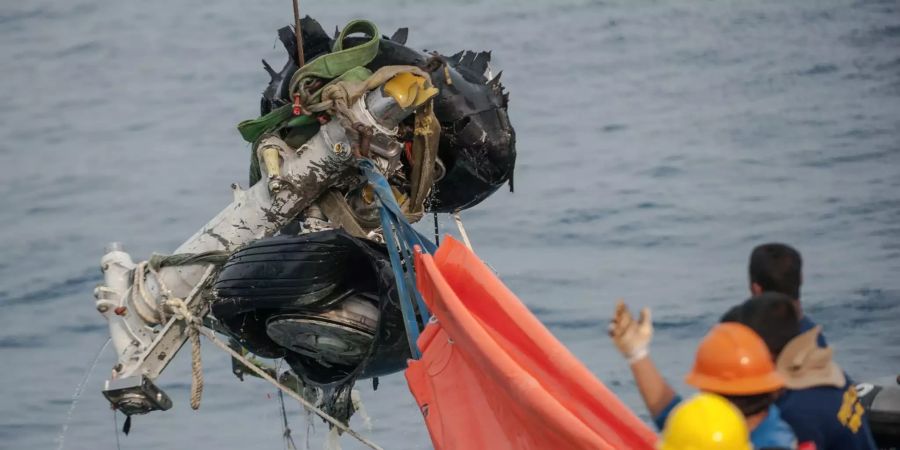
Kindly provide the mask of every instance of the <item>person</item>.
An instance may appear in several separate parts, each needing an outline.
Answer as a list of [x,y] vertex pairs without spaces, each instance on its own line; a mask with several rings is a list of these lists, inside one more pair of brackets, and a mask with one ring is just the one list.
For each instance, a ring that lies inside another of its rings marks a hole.
[[698,393],[694,397],[683,402],[674,409],[667,421],[657,444],[658,450],[753,450],[746,422],[740,411],[727,400],[720,396],[709,393]]
[[775,359],[776,369],[785,379],[786,390],[776,402],[784,420],[792,427],[800,443],[813,442],[817,450],[873,450],[877,448],[868,421],[867,414],[857,395],[855,387],[833,358],[832,348],[819,346],[818,338],[821,334],[821,326],[816,326],[803,332],[794,304],[794,299],[782,294],[770,292],[752,298],[726,312],[721,321],[745,324],[761,336]]
[[[800,326],[800,331],[805,332],[815,327],[816,323],[804,312],[800,300],[801,296],[802,274],[802,256],[795,248],[783,243],[767,243],[758,246],[753,249],[750,256],[749,270],[750,291],[753,297],[768,292],[776,292],[786,295],[791,298],[799,316]],[[824,335],[820,333],[818,342],[821,347],[827,347],[827,342]]]
[[[716,393],[726,398],[740,410],[746,419],[752,444],[757,448],[778,449],[796,449],[796,439],[790,427],[781,419],[779,409],[774,403],[784,384],[784,378],[776,372],[771,355],[762,339],[749,327],[734,322],[714,326],[698,346],[693,367],[685,379],[686,383],[704,392]],[[642,309],[638,320],[634,320],[626,305],[620,301],[609,327],[609,334],[617,348],[628,361],[640,393],[657,427],[662,430],[668,416],[682,400],[664,379],[649,356],[649,345],[652,339],[653,329],[649,308]]]

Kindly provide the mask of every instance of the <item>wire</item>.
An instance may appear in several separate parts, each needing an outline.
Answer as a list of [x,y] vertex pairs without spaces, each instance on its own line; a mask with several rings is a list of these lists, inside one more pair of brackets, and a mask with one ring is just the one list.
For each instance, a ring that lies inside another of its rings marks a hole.
[[439,228],[438,213],[434,211],[433,215],[434,221],[434,235],[435,245],[440,245]]
[[117,410],[113,409],[112,410],[114,422],[114,432],[116,440],[116,446],[117,450],[121,450],[119,434],[119,430],[116,411]]
[[367,446],[376,450],[383,450],[382,448],[335,418],[323,411],[283,384],[279,382],[274,378],[245,357],[232,349],[224,342],[216,336],[213,330],[202,326],[198,326],[199,333],[204,335],[209,341],[242,363],[261,378],[269,382],[279,388],[280,390],[299,402],[308,410],[314,413],[339,430],[348,434]]
[[288,422],[286,410],[283,393],[281,390],[277,390],[278,394],[280,403],[280,407],[283,420],[283,437],[285,441],[286,448],[289,450],[296,450],[296,446],[291,433],[291,429]]

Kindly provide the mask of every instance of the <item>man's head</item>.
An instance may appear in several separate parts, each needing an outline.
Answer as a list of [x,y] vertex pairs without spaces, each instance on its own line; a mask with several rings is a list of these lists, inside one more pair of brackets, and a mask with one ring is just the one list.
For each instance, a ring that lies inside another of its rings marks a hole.
[[769,243],[755,247],[751,254],[749,265],[750,291],[754,295],[758,295],[764,292],[776,292],[784,294],[795,300],[800,300],[800,287],[802,283],[802,259],[800,253],[795,249],[785,244],[777,243]]
[[[802,389],[818,386],[826,386],[843,387],[846,381],[842,370],[832,359],[832,350],[827,347],[820,347],[816,342],[822,327],[816,327],[804,333],[800,331],[799,317],[793,305],[794,301],[786,295],[770,292],[752,298],[730,310],[721,318],[721,322],[736,322],[747,326],[762,338],[776,363],[776,370],[785,377],[787,389]],[[741,400],[733,401],[740,409],[745,410],[741,405]]]
[[775,360],[787,344],[800,333],[799,316],[791,298],[783,294],[772,292],[767,292],[751,298],[739,305],[732,308],[722,316],[720,322],[724,323],[731,322],[741,323],[754,331],[765,343],[773,358]]
[[692,370],[685,379],[686,383],[706,392],[712,392],[726,397],[748,417],[766,411],[769,405],[773,403],[784,386],[784,379],[775,369],[772,356],[761,338],[751,328],[739,323],[721,323],[712,328],[699,345]]

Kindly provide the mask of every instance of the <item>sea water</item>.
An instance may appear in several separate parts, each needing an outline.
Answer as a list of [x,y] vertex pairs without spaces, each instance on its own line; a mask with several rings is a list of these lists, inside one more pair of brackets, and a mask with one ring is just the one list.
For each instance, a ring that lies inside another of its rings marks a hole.
[[[510,93],[509,115],[517,131],[516,193],[504,189],[462,216],[474,247],[558,338],[635,411],[646,417],[627,368],[604,333],[617,298],[654,309],[656,332],[651,351],[665,374],[680,389],[698,340],[726,309],[748,297],[746,263],[752,246],[772,240],[794,244],[805,256],[803,305],[836,348],[836,358],[858,380],[898,374],[900,361],[900,7],[896,1],[821,0],[808,2],[659,0],[557,1],[398,1],[364,2],[303,0],[300,7],[330,30],[360,16],[374,20],[388,36],[398,27],[410,27],[410,46],[452,54],[461,49],[493,49],[493,66]],[[268,80],[259,58],[279,68],[285,57],[274,32],[292,21],[290,1],[217,0],[213,2],[78,0],[30,0],[0,4],[0,353],[0,448],[52,448],[67,417],[72,391],[108,330],[90,295],[101,278],[98,263],[105,243],[120,240],[136,259],[174,249],[231,200],[230,183],[247,181],[248,149],[234,125],[258,114],[258,96]],[[135,417],[122,449],[283,448],[281,413],[271,387],[251,377],[242,383],[231,374],[228,356],[204,345],[205,390],[200,411],[189,409],[190,363],[181,354],[158,381],[176,404],[170,411]],[[422,449],[431,447],[423,421],[401,374],[384,377],[375,393],[367,380],[358,384],[373,425],[369,433],[358,416],[352,424],[387,449]],[[115,448],[109,405],[99,393],[115,358],[106,352],[67,426],[65,449]],[[324,424],[308,427],[296,403],[287,402],[294,439],[320,449],[328,434]],[[442,230],[455,229],[452,219],[441,216]],[[343,449],[362,448],[345,436]]]

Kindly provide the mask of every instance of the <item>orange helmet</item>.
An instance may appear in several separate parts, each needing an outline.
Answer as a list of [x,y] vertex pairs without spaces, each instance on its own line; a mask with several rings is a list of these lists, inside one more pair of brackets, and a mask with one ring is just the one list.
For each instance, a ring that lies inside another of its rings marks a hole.
[[773,392],[785,386],[785,381],[781,375],[777,373],[770,353],[764,342],[750,327],[737,323],[721,323],[712,328],[699,345],[692,370],[685,379],[686,383],[704,391],[727,395],[752,395]]

